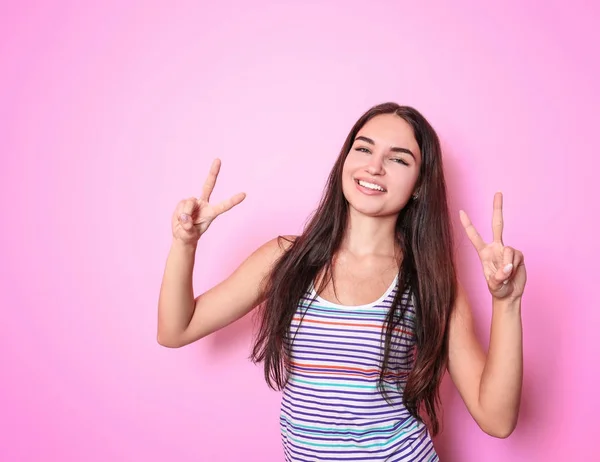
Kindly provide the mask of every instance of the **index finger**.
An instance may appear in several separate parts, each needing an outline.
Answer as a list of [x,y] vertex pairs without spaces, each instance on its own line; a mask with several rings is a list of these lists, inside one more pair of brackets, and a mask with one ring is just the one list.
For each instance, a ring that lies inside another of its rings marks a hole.
[[503,196],[501,192],[497,192],[494,197],[493,208],[492,226],[493,232],[493,237],[494,241],[502,243],[503,227]]
[[221,163],[220,159],[215,159],[212,164],[207,178],[203,186],[202,193],[200,198],[208,202],[213,191],[220,169]]
[[224,213],[240,203],[245,199],[246,195],[245,193],[239,193],[222,202],[215,207],[216,217]]
[[486,246],[485,242],[474,226],[466,213],[462,209],[460,212],[460,220],[465,230],[468,237],[476,250],[479,252]]

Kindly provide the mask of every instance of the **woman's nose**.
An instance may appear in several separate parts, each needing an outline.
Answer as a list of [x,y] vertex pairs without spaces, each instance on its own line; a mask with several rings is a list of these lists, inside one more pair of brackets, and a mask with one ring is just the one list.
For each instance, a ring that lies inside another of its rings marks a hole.
[[376,155],[372,155],[366,169],[367,172],[372,175],[382,175],[385,173],[381,156]]

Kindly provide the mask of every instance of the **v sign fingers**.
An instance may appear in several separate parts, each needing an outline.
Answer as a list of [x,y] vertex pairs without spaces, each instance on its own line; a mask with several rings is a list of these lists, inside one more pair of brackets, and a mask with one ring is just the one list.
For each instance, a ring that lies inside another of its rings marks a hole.
[[212,164],[208,175],[202,189],[202,194],[200,198],[191,198],[180,203],[176,211],[176,218],[173,222],[172,228],[174,237],[184,243],[194,245],[210,225],[215,218],[242,202],[246,196],[245,193],[239,193],[228,199],[214,206],[209,203],[210,197],[214,189],[221,166],[221,160],[215,159]]
[[486,243],[477,231],[464,211],[460,211],[461,222],[468,236],[476,250],[480,259],[487,284],[492,295],[498,299],[517,298],[522,296],[526,280],[526,275],[522,253],[512,247],[503,245],[503,236],[504,221],[503,216],[503,198],[502,193],[495,193],[492,222],[493,238],[492,242]]

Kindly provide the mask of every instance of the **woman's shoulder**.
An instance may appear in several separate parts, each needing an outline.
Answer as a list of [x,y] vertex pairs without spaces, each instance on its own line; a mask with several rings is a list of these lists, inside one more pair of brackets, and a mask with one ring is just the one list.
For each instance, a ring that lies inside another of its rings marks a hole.
[[255,259],[258,258],[268,265],[279,259],[282,256],[292,247],[298,236],[290,235],[279,235],[271,239],[262,244],[259,248],[255,250],[251,257]]

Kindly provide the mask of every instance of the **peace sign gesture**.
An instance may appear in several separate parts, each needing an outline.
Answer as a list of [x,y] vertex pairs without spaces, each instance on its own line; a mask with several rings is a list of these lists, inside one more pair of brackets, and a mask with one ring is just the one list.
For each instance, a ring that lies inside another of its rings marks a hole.
[[479,255],[488,287],[493,297],[497,299],[516,299],[522,296],[526,281],[526,271],[522,252],[504,245],[502,237],[504,224],[503,219],[503,198],[501,192],[494,195],[492,224],[493,234],[493,241],[487,244],[477,231],[464,211],[460,210],[460,220],[469,238]]
[[209,200],[215,186],[222,162],[218,159],[214,159],[207,178],[204,184],[202,194],[198,199],[194,197],[181,201],[177,206],[172,218],[172,230],[174,238],[178,239],[187,244],[194,244],[207,229],[215,218],[242,202],[246,196],[245,193],[239,193],[224,201],[216,205],[210,205]]

